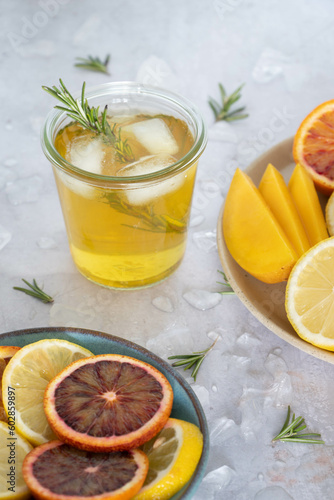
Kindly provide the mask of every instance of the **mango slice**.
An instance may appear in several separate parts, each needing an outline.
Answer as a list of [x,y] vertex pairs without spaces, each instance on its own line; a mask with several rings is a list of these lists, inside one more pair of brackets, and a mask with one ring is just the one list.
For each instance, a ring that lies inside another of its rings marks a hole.
[[232,180],[225,202],[223,218],[223,233],[228,250],[239,265],[249,273],[260,280],[267,283],[276,283],[286,280],[298,258],[297,253],[253,182],[248,175],[237,169]]
[[324,216],[314,184],[306,169],[299,164],[297,164],[293,172],[288,185],[289,189],[298,212],[303,224],[311,246],[329,237],[328,234]]
[[310,244],[297,210],[287,186],[282,175],[272,164],[269,163],[261,179],[258,189],[292,244],[300,257],[310,248]]

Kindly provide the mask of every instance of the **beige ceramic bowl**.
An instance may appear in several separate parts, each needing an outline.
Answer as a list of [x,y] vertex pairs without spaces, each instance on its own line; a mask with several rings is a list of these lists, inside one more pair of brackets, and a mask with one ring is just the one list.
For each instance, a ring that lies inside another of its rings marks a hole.
[[[222,221],[224,206],[222,206],[218,219],[217,236],[218,250],[223,269],[235,293],[243,303],[256,318],[270,330],[281,338],[304,352],[323,360],[334,364],[334,353],[314,346],[301,339],[294,330],[288,320],[285,310],[285,294],[286,282],[273,285],[264,283],[251,276],[238,265],[230,254],[225,244],[222,229]],[[289,138],[270,149],[251,164],[245,171],[250,176],[257,186],[268,163],[272,163],[282,174],[287,182],[295,166],[292,154],[293,138]],[[326,199],[321,196],[321,204],[325,205]]]

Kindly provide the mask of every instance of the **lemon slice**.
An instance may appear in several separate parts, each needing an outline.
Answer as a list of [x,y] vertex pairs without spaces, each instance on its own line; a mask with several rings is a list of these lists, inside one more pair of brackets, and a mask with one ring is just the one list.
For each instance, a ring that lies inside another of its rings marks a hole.
[[[48,424],[43,407],[43,401],[45,389],[50,380],[56,376],[61,370],[74,361],[86,357],[92,356],[91,352],[73,343],[60,339],[46,339],[28,345],[19,350],[11,359],[4,371],[2,381],[3,404],[7,415],[15,419],[16,429],[34,445],[39,445],[54,438],[55,436]],[[10,391],[14,391],[14,399],[9,398]]]
[[134,500],[166,500],[170,498],[188,482],[193,474],[200,459],[203,446],[203,438],[200,429],[192,423],[172,418],[170,418],[165,426],[156,436],[141,447],[148,457],[149,461],[149,470],[143,486],[139,493],[134,498]]
[[[0,346],[0,387],[1,389],[2,380],[2,376],[5,369],[9,361],[12,357],[20,348],[15,346]],[[0,420],[3,421],[7,422],[7,415],[3,406],[2,397],[2,392],[0,389]]]
[[285,305],[288,318],[298,335],[305,340],[316,346],[334,352],[334,236],[322,241],[313,247],[301,257],[293,269],[289,278],[286,291],[286,298]]
[[33,448],[27,441],[11,429],[15,427],[9,426],[4,422],[0,422],[0,500],[21,500],[30,497],[30,492],[22,476],[22,464],[25,457]]
[[330,236],[334,236],[334,193],[332,193],[332,194],[329,198],[326,205],[326,209],[325,213],[326,221],[327,228]]

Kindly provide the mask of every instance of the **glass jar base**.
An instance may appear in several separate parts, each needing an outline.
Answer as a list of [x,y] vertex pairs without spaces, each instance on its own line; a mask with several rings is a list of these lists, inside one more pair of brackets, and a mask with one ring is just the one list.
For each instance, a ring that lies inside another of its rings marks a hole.
[[182,257],[179,261],[170,268],[164,272],[146,279],[139,280],[133,281],[117,281],[105,279],[95,276],[76,266],[79,272],[87,279],[93,283],[108,289],[117,290],[135,290],[152,287],[162,282],[175,272],[182,262]]

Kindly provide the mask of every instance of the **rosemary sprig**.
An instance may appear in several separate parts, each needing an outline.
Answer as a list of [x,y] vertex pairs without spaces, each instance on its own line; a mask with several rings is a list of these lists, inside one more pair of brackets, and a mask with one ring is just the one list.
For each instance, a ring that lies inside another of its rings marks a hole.
[[85,82],[83,82],[81,93],[81,99],[74,99],[66,87],[61,79],[59,79],[60,85],[60,90],[55,85],[51,88],[46,86],[42,86],[43,89],[63,104],[54,107],[66,112],[68,116],[78,123],[84,128],[89,130],[99,135],[102,134],[106,139],[115,148],[118,160],[122,162],[130,162],[134,160],[131,148],[127,141],[122,141],[121,136],[121,127],[116,132],[116,124],[111,127],[107,120],[107,114],[108,108],[107,104],[99,117],[99,107],[90,107],[85,96]]
[[210,97],[208,102],[213,112],[215,117],[215,121],[225,120],[226,121],[232,121],[236,120],[243,119],[249,116],[248,114],[242,113],[245,109],[245,106],[236,109],[232,111],[229,110],[235,102],[241,98],[241,89],[243,88],[244,84],[240,86],[229,96],[227,96],[225,89],[221,83],[218,83],[222,105],[220,104],[214,99]]
[[228,280],[224,272],[219,270],[217,271],[221,274],[222,274],[224,281],[225,282],[218,282],[217,280],[217,283],[227,287],[227,289],[219,292],[217,293],[224,295],[230,295],[235,294],[235,293],[232,288],[228,281]]
[[76,59],[78,62],[74,64],[76,65],[75,66],[80,68],[85,69],[92,71],[101,72],[109,75],[109,72],[107,67],[110,59],[110,54],[108,54],[103,62],[99,57],[95,57],[89,56],[87,58],[77,57]]
[[13,289],[18,290],[26,294],[36,298],[40,300],[44,303],[49,303],[53,302],[53,298],[44,292],[43,291],[38,285],[35,279],[33,279],[33,284],[29,283],[27,280],[23,279],[21,280],[30,288],[14,287],[13,288]]
[[323,440],[315,438],[321,438],[321,435],[318,433],[301,433],[302,430],[306,429],[306,425],[304,422],[304,418],[300,417],[296,418],[294,412],[290,423],[290,416],[291,410],[289,405],[287,414],[286,419],[281,430],[278,435],[274,437],[272,441],[289,441],[305,443],[314,444],[325,444]]
[[109,205],[116,210],[121,213],[140,219],[142,223],[142,227],[138,226],[138,224],[128,226],[132,228],[135,228],[139,230],[160,233],[172,232],[183,233],[187,230],[187,225],[185,221],[172,218],[168,215],[160,215],[154,214],[151,206],[140,207],[140,209],[135,207],[137,206],[126,203],[122,197],[115,193],[105,194],[106,201]]
[[202,351],[195,352],[191,354],[183,355],[174,355],[167,358],[170,359],[178,359],[180,360],[173,363],[172,362],[172,366],[175,367],[184,366],[184,370],[193,368],[191,375],[195,381],[200,367],[204,360],[207,354],[209,353],[216,343],[218,339],[218,336],[215,341],[206,349]]

